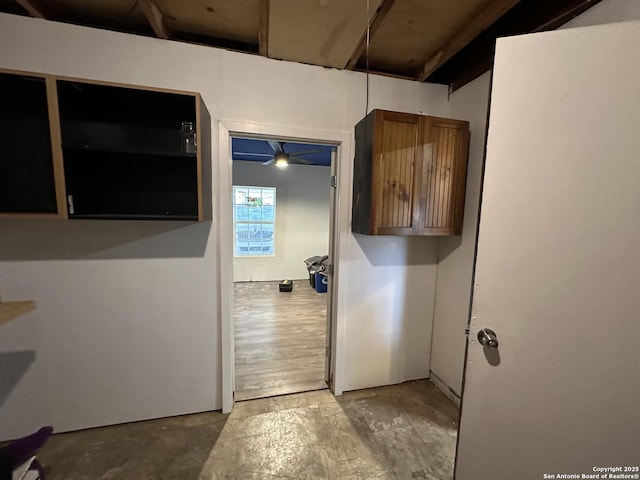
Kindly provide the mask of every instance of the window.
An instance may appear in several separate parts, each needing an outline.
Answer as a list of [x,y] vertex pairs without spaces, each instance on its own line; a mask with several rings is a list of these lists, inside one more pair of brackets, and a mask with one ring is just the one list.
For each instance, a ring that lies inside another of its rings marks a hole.
[[276,189],[272,187],[234,186],[233,191],[234,196],[233,205],[234,210],[235,256],[274,256],[274,250],[275,211],[276,205]]

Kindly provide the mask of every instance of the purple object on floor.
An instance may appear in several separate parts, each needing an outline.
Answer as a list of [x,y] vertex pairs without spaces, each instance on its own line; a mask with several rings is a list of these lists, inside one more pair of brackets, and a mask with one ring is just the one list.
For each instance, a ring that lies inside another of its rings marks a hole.
[[[41,428],[35,433],[14,441],[2,449],[1,456],[5,458],[13,469],[19,466],[35,455],[40,448],[44,445],[53,432],[53,428],[49,426]],[[40,465],[36,464],[37,468]]]
[[52,427],[48,426],[40,428],[37,432],[12,442],[12,443],[5,447],[5,451],[11,462],[14,468],[25,462],[41,448],[51,435],[53,431]]

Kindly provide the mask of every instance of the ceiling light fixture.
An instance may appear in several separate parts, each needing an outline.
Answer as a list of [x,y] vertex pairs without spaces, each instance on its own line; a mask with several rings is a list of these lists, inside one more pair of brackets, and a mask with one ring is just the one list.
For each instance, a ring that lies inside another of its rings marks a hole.
[[280,152],[275,155],[274,159],[274,163],[276,167],[281,168],[286,168],[289,164],[289,162],[288,155],[282,152]]

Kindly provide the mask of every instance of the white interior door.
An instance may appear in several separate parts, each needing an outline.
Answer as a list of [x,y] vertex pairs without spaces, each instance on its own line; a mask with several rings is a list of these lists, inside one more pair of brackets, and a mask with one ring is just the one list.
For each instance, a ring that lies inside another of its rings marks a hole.
[[[594,475],[600,467],[628,467],[627,475],[637,475],[640,458],[640,168],[640,22],[530,35],[499,40],[496,52],[484,186],[456,470],[456,480],[499,480],[561,478],[556,475]],[[499,344],[497,350],[480,346],[477,336],[481,327],[495,330]]]

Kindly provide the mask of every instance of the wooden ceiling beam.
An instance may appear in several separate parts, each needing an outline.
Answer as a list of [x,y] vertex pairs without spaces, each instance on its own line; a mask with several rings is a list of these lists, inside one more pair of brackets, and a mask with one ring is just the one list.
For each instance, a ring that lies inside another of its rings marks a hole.
[[47,17],[39,1],[37,0],[15,0],[21,7],[27,11],[30,16],[35,18],[46,19]]
[[259,54],[262,56],[268,56],[268,46],[269,24],[270,0],[260,0],[260,4],[259,6],[260,10],[259,15],[259,30],[258,34],[259,48]]
[[448,42],[426,61],[415,79],[421,82],[425,81],[429,76],[461,50],[480,34],[490,27],[497,20],[517,4],[521,0],[494,0],[481,11],[476,16],[451,38]]
[[170,33],[165,23],[163,15],[153,0],[139,0],[139,3],[148,21],[157,37],[163,39],[170,39],[171,37]]
[[462,87],[492,68],[496,38],[542,31],[554,30],[600,2],[602,0],[521,0],[521,2],[430,76],[427,81],[431,82],[449,84],[451,93]]
[[543,32],[557,29],[558,28],[579,15],[584,12],[589,8],[590,8],[601,0],[584,0],[576,3],[570,4],[564,9],[553,17],[547,20],[543,24],[536,26],[536,28],[532,29],[531,33]]
[[[394,3],[396,0],[383,0],[369,22],[368,28],[369,34],[369,42],[381,24]],[[367,42],[367,31],[366,29],[361,38],[361,39],[346,65],[345,68],[350,70],[354,69],[358,62],[358,61],[365,51]]]

